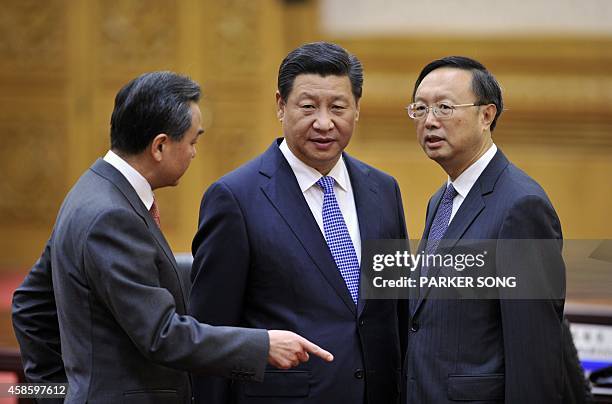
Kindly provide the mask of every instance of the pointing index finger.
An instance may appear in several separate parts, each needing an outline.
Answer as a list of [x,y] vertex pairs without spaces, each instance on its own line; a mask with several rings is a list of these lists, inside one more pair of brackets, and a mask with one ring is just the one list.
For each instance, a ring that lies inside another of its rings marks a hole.
[[332,362],[334,358],[333,355],[329,352],[321,348],[315,344],[307,340],[305,340],[304,345],[304,349],[308,352],[317,356],[328,362]]

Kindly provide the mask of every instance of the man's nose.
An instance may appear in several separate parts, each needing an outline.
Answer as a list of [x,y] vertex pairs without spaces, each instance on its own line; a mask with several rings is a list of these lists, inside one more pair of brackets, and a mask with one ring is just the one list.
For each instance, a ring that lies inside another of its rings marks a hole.
[[422,118],[424,121],[425,127],[429,129],[430,128],[439,126],[439,121],[437,117],[435,115],[433,111],[433,108],[429,108],[426,113],[424,118]]
[[322,111],[317,114],[317,115],[313,124],[313,127],[317,130],[328,131],[332,129],[333,129],[334,125],[333,121],[330,116],[326,111]]

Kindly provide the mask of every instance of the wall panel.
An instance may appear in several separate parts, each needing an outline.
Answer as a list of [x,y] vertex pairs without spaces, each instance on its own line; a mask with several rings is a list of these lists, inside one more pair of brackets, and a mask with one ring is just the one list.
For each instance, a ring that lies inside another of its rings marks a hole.
[[275,115],[274,95],[278,65],[288,51],[303,42],[322,39],[336,41],[361,58],[365,68],[365,88],[360,121],[349,151],[397,177],[403,190],[410,233],[420,236],[426,200],[445,178],[439,168],[425,157],[416,143],[414,129],[403,108],[409,103],[413,80],[424,63],[447,54],[466,54],[482,61],[496,74],[505,90],[507,108],[493,137],[512,159],[541,181],[558,208],[568,237],[610,237],[612,218],[603,214],[612,197],[607,175],[612,171],[612,38],[602,37],[535,35],[531,37],[464,35],[329,36],[321,32],[317,1],[177,0],[81,0],[3,1],[0,18],[0,130],[6,140],[0,148],[0,168],[8,174],[0,187],[0,268],[30,265],[40,252],[65,192],[91,162],[107,150],[109,123],[115,93],[126,81],[147,70],[169,69],[188,74],[203,84],[202,108],[206,132],[198,144],[198,156],[178,188],[158,191],[165,231],[175,250],[188,250],[196,226],[199,201],[203,190],[215,179],[263,151],[281,130]]

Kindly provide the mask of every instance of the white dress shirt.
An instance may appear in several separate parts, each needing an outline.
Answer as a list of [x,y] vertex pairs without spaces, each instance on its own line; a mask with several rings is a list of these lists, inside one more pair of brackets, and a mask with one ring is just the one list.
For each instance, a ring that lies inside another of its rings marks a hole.
[[453,181],[451,181],[449,176],[446,184],[452,184],[458,194],[454,197],[452,211],[449,223],[450,223],[471,189],[489,163],[493,158],[497,151],[496,145],[492,144],[490,148],[475,162],[470,166]]
[[103,159],[117,169],[124,176],[134,189],[141,200],[147,209],[148,211],[151,207],[154,200],[154,195],[150,185],[146,179],[135,169],[113,151],[109,150]]
[[[323,235],[324,235],[323,219],[322,215],[323,201],[323,190],[315,183],[323,176],[317,170],[307,165],[294,155],[289,148],[284,138],[279,148],[282,153],[289,164],[295,176],[306,201]],[[335,179],[334,189],[335,195],[350,235],[359,263],[361,262],[361,246],[359,226],[353,192],[348,172],[342,156],[327,175]]]

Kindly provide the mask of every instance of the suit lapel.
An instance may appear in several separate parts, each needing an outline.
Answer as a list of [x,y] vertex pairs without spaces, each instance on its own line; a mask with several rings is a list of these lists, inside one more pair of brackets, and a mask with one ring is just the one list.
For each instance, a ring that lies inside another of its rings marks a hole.
[[[369,174],[369,169],[348,155],[344,154],[344,157],[352,187],[359,225],[361,242],[362,248],[366,240],[374,240],[380,238],[380,230],[381,220],[380,203],[377,184],[370,179]],[[367,303],[365,299],[358,299],[358,316],[361,315]]]
[[270,179],[261,188],[265,195],[281,216],[298,239],[319,270],[351,312],[355,315],[356,310],[347,287],[333,259],[323,235],[310,210],[291,168],[279,149],[276,140],[262,157],[262,164],[259,172]]
[[[161,231],[138,196],[134,189],[124,176],[114,167],[102,159],[99,159],[92,165],[91,170],[113,183],[126,198],[134,210],[145,222],[148,228],[171,264],[177,277],[178,284],[182,286],[181,277],[178,270],[177,264],[171,249]],[[182,303],[182,310],[186,311],[187,304],[185,298],[185,291],[181,289],[181,301],[176,303]]]
[[[444,244],[445,250],[452,251],[452,249],[462,237],[486,206],[484,196],[492,192],[497,181],[509,162],[501,150],[498,150],[494,157],[476,181],[450,223],[444,237],[449,242]],[[436,207],[428,214],[426,228],[421,241],[423,248],[418,251],[423,251],[425,246],[423,242],[428,236],[429,230],[441,199],[445,186],[443,186],[432,198],[432,206]],[[413,313],[415,316],[430,291],[430,287],[420,291],[419,299]],[[430,274],[431,277],[435,277],[441,268],[435,268]]]
[[[458,210],[444,235],[444,239],[441,244],[443,244],[445,253],[450,253],[461,237],[470,225],[484,208],[485,206],[480,190],[480,187],[477,181],[472,188]],[[415,312],[417,311],[432,289],[428,287],[426,288],[420,288],[419,300]],[[436,277],[441,268],[439,267],[433,267],[430,271],[428,277]]]
[[[428,236],[431,226],[445,189],[445,184],[433,195],[428,205],[428,209],[426,219],[425,228],[416,253],[424,252],[426,248]],[[416,305],[413,307],[412,314],[414,315],[422,303],[424,298],[426,295],[425,290],[423,290],[419,287],[417,290],[418,296]],[[419,284],[419,277],[420,279],[422,265],[420,265],[417,272],[416,270],[415,272],[417,284]]]
[[424,230],[419,248],[419,252],[421,249],[421,247],[425,248],[424,242],[427,240],[430,229],[442,197],[446,186],[446,184],[440,188],[432,197],[430,201]]
[[478,180],[473,186],[449,225],[443,239],[449,240],[450,244],[444,244],[450,251],[454,246],[463,235],[471,224],[485,207],[485,203],[482,194],[481,187]]

